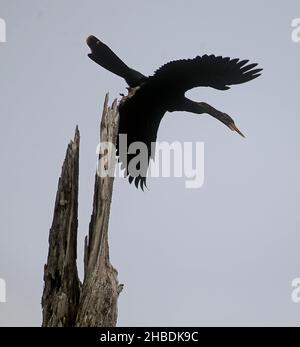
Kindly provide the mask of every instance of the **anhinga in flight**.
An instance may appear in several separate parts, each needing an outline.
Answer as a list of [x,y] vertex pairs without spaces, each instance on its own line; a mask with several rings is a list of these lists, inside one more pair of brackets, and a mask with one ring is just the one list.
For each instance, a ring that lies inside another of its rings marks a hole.
[[[91,50],[89,58],[104,68],[125,79],[130,88],[136,88],[135,93],[119,106],[120,119],[119,126],[119,134],[126,134],[128,146],[135,142],[142,142],[147,146],[149,155],[147,165],[154,154],[150,143],[155,143],[160,122],[166,112],[185,111],[200,114],[207,113],[222,122],[229,128],[244,137],[230,116],[203,102],[196,102],[185,97],[185,93],[190,89],[201,86],[214,88],[220,90],[229,90],[231,85],[245,83],[259,76],[262,69],[254,69],[258,64],[248,64],[248,60],[231,59],[213,55],[198,56],[193,59],[178,60],[167,63],[160,68],[151,76],[147,77],[137,71],[130,68],[107,46],[94,36],[87,37],[87,43]],[[143,188],[146,182],[146,173],[135,175],[127,171],[130,183],[134,182],[136,186]],[[128,153],[127,164],[135,156]],[[117,154],[119,153],[117,142]]]

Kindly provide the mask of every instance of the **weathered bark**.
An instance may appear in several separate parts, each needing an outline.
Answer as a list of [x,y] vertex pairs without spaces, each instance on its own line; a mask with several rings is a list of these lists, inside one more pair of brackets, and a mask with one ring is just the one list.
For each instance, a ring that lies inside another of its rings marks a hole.
[[[77,233],[78,182],[79,162],[79,132],[76,128],[75,138],[69,145],[59,182],[54,214],[52,226],[50,230],[48,259],[44,276],[45,286],[42,300],[43,312],[43,326],[115,326],[117,321],[117,299],[122,288],[117,279],[117,272],[110,263],[109,256],[108,233],[109,218],[113,187],[113,177],[100,177],[97,173],[95,179],[93,206],[88,236],[85,240],[84,259],[84,280],[82,286],[78,278],[76,263]],[[112,108],[108,107],[108,95],[106,95],[101,124],[100,133],[101,143],[109,143],[116,144],[118,129],[118,116],[117,101],[113,103]],[[107,154],[107,149],[101,146],[100,155],[104,156],[105,166],[114,168],[115,158],[114,151],[109,158]]]
[[75,322],[80,293],[80,283],[78,278],[76,262],[77,254],[78,198],[79,155],[80,136],[78,128],[76,130],[74,140],[69,143],[58,186],[53,219],[49,237],[49,250],[47,264],[44,269],[44,279],[45,285],[42,299],[43,315],[43,326],[72,326]]
[[[81,296],[76,326],[115,326],[117,321],[117,301],[120,289],[117,278],[117,272],[110,263],[109,258],[108,233],[107,234],[114,178],[109,176],[101,177],[96,173],[94,193],[93,211],[89,227],[89,235],[85,242],[85,278]],[[105,166],[112,165],[111,171],[114,171],[114,164],[115,152],[113,157],[109,158],[107,150],[102,144],[105,143],[111,143],[116,144],[118,129],[118,120],[117,101],[113,103],[112,108],[107,108],[108,96],[106,97],[101,124],[101,140],[100,155],[106,161]]]

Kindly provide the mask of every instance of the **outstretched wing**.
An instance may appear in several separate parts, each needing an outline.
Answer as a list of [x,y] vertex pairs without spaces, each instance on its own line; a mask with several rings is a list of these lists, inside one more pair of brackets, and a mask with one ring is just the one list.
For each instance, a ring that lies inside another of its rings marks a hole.
[[[130,183],[134,181],[135,187],[139,187],[143,190],[146,185],[146,176],[150,158],[154,158],[155,143],[160,122],[166,111],[161,105],[157,96],[149,91],[147,85],[143,85],[135,94],[119,106],[120,121],[119,122],[119,135],[126,135],[127,145],[125,149],[120,147],[122,143],[119,136],[117,144],[117,154],[121,163],[121,168],[125,169]],[[128,154],[128,150],[133,143],[140,143],[144,144],[142,147],[138,144],[136,145],[142,149],[141,152],[133,153]],[[141,159],[135,167],[136,159]],[[143,147],[147,150],[143,152]]]
[[213,55],[205,55],[201,57],[199,56],[193,59],[173,61],[166,64],[156,71],[152,79],[163,82],[165,87],[174,89],[184,93],[191,88],[203,86],[210,87],[221,90],[225,90],[229,89],[231,85],[239,84],[247,82],[259,76],[262,69],[254,69],[258,64],[249,64],[248,60],[231,59]]
[[130,87],[135,87],[139,85],[142,81],[146,79],[146,76],[135,70],[128,67],[110,48],[94,36],[89,36],[87,39],[87,43],[91,50],[91,53],[87,55],[89,58],[104,68],[125,79]]

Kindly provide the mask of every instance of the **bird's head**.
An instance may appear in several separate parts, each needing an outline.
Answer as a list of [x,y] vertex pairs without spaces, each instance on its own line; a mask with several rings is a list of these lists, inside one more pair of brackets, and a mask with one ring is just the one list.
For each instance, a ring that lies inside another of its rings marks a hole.
[[227,126],[230,130],[235,131],[240,135],[243,137],[245,137],[241,131],[237,128],[233,119],[227,114],[216,109],[210,105],[204,102],[196,103],[193,102],[185,98],[185,102],[188,107],[187,110],[193,112],[203,114],[201,113],[206,113],[212,116],[220,121]]
[[216,115],[213,116],[216,118],[228,127],[230,130],[235,131],[240,135],[245,138],[244,134],[239,130],[235,124],[234,120],[227,114],[225,113],[220,112]]

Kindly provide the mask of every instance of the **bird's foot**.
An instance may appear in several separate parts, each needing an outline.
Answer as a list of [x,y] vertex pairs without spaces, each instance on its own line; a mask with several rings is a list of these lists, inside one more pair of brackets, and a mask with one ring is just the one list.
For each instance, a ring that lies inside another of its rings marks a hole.
[[126,88],[128,92],[128,94],[126,95],[120,93],[120,96],[122,96],[122,99],[120,101],[119,106],[123,104],[127,100],[135,95],[136,91],[141,87],[139,86],[137,87],[133,87],[135,88],[130,87],[126,87]]

